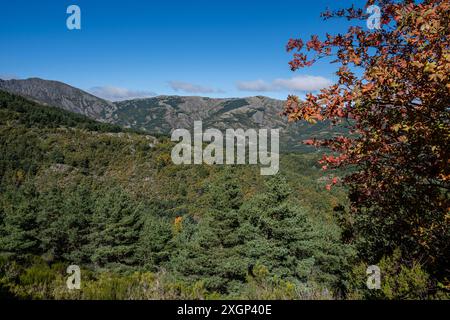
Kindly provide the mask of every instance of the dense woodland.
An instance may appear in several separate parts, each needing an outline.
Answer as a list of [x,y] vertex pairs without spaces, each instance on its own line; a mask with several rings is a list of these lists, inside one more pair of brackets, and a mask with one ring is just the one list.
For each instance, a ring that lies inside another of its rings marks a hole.
[[[330,128],[302,142],[311,149],[298,148],[302,143],[288,133],[291,153],[282,153],[279,173],[271,177],[260,176],[258,166],[174,165],[170,158],[173,144],[168,137],[98,122],[83,116],[33,102],[0,90],[0,299],[450,299],[450,2],[446,0],[367,0],[357,6],[322,12],[324,20],[344,18],[350,25],[345,33],[311,35],[307,38],[291,38],[285,48],[293,55],[289,65],[292,71],[312,66],[321,60],[335,65],[336,83],[301,98],[292,94],[288,97],[283,111],[288,121],[309,128],[307,123]],[[80,96],[100,104],[87,111],[106,116],[105,107],[120,111],[115,119],[119,125],[146,130],[159,127],[170,130],[165,111],[179,104],[178,98],[169,97],[123,103],[119,107],[64,85],[80,103]],[[81,289],[69,290],[66,285],[68,265],[81,266]],[[377,265],[381,272],[380,289],[367,288],[367,267]],[[247,106],[248,98],[222,102],[217,114]],[[262,110],[252,109],[251,113],[236,113],[234,125],[273,106],[269,101]],[[45,96],[56,103],[60,98],[57,92],[44,87]],[[367,16],[373,4],[379,6],[375,16]]]
[[[173,144],[164,136],[155,137],[102,123],[52,107],[43,106],[11,94],[0,92],[0,297],[12,299],[259,299],[368,299],[449,298],[441,279],[424,269],[419,261],[404,263],[400,251],[392,247],[392,254],[373,259],[361,254],[348,228],[348,202],[345,189],[341,186],[326,191],[327,176],[317,163],[321,153],[282,154],[279,175],[272,177],[261,177],[257,166],[174,166],[169,155]],[[383,271],[382,290],[367,290],[366,285],[366,267],[376,263]],[[81,290],[68,290],[66,286],[66,267],[72,264],[78,264],[82,270]],[[380,241],[371,237],[358,236],[359,242]]]

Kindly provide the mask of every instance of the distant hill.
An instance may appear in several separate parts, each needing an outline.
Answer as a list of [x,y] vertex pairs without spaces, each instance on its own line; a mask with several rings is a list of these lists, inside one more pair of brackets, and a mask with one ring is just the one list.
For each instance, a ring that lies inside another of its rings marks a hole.
[[92,95],[86,92],[58,81],[52,81],[34,78],[23,80],[0,80],[0,89],[12,93],[20,95],[33,100],[42,104],[54,106],[61,108],[65,110],[85,115],[97,120],[105,121],[109,118],[111,114],[116,108],[114,104],[110,102]]
[[168,134],[175,128],[191,128],[195,120],[202,120],[204,128],[216,128],[222,130],[229,128],[241,128],[245,129],[252,128],[258,129],[263,128],[271,129],[280,128],[281,149],[286,150],[314,150],[302,144],[303,140],[313,137],[329,137],[344,130],[337,128],[331,128],[329,123],[325,122],[312,125],[306,122],[288,123],[287,119],[279,114],[283,111],[284,101],[261,96],[244,98],[216,99],[203,97],[159,96],[151,98],[125,101],[115,103],[117,108],[113,115],[112,122],[128,128],[135,128],[141,130],[153,132],[154,131]]
[[205,128],[215,128],[223,130],[227,128],[256,128],[280,128],[281,149],[291,151],[298,150],[305,151],[314,150],[303,145],[301,141],[315,137],[329,137],[340,132],[346,132],[341,128],[332,128],[326,122],[313,125],[303,122],[291,124],[287,122],[286,118],[280,115],[283,109],[283,101],[261,96],[242,98],[215,99],[205,97],[161,96],[144,99],[139,99],[116,102],[110,102],[96,97],[81,90],[60,82],[32,78],[24,80],[12,80],[6,81],[0,80],[0,89],[30,98],[35,101],[85,115],[99,121],[115,124],[128,128],[136,129],[154,133],[170,134],[176,128],[191,128],[195,120],[202,120]]
[[116,133],[125,131],[127,130],[117,125],[99,122],[86,116],[68,111],[52,106],[43,105],[12,93],[0,90],[0,125],[12,124],[13,123],[18,126],[24,126],[27,128],[34,127],[41,128],[55,128],[68,127],[97,132],[112,132]]

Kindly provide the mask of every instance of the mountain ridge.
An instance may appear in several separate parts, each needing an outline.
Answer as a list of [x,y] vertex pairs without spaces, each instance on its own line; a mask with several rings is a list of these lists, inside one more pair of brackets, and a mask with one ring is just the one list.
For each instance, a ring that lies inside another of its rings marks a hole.
[[87,116],[98,121],[119,125],[125,128],[135,129],[154,134],[161,134],[170,135],[173,130],[180,128],[192,129],[194,121],[203,121],[204,127],[215,128],[221,130],[229,128],[238,129],[280,129],[280,149],[286,151],[310,151],[314,149],[303,145],[302,141],[313,137],[324,138],[343,131],[339,128],[331,128],[330,123],[322,122],[313,125],[304,122],[290,123],[281,114],[284,107],[284,101],[258,95],[242,98],[215,98],[196,96],[166,95],[113,102],[105,100],[79,89],[58,81],[35,78],[21,80],[0,80],[0,90],[20,95],[46,105],[50,105]]
[[0,80],[0,88],[10,93],[17,94],[42,104],[61,108],[65,110],[85,115],[96,120],[101,120],[105,121],[108,117],[115,109],[115,105],[111,102],[93,95],[85,91],[56,80],[46,80],[34,77],[22,80],[13,79],[11,80]]

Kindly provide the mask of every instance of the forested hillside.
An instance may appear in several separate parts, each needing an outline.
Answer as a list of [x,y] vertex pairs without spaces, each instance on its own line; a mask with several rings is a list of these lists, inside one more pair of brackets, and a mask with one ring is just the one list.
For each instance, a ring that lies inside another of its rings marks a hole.
[[[247,166],[226,167],[192,166],[174,166],[170,159],[171,142],[165,137],[156,138],[139,133],[127,132],[115,126],[95,122],[82,116],[37,104],[7,93],[1,93],[0,111],[1,171],[0,222],[1,277],[2,293],[7,296],[39,298],[71,297],[65,286],[65,268],[70,264],[79,264],[83,270],[83,289],[77,298],[125,297],[110,287],[116,281],[124,286],[137,286],[136,298],[203,297],[211,296],[260,297],[296,297],[301,294],[321,294],[326,287],[330,295],[343,287],[342,273],[350,267],[352,248],[339,242],[339,231],[331,217],[332,208],[344,199],[339,191],[329,194],[324,189],[325,182],[320,179],[320,170],[314,166],[316,156],[286,155],[281,159],[286,172],[278,178],[268,179],[260,177],[258,168]],[[149,290],[139,287],[145,279]],[[162,287],[154,289],[156,278]]]
[[[92,299],[203,299],[207,298],[296,299],[373,297],[374,293],[365,289],[365,264],[358,261],[352,246],[346,242],[338,223],[342,223],[339,213],[347,206],[344,190],[335,187],[331,192],[324,189],[328,181],[317,164],[318,154],[282,154],[279,175],[269,178],[260,176],[258,166],[174,166],[170,158],[172,143],[164,136],[156,137],[97,122],[59,109],[43,106],[8,93],[0,92],[0,294],[3,298]],[[394,256],[385,258],[380,264],[388,273],[389,287],[376,294],[382,297],[398,297],[408,286],[407,297],[421,297],[427,294],[428,278],[419,265],[399,270],[398,262]],[[81,290],[69,291],[66,286],[66,267],[72,264],[80,265],[82,272]]]

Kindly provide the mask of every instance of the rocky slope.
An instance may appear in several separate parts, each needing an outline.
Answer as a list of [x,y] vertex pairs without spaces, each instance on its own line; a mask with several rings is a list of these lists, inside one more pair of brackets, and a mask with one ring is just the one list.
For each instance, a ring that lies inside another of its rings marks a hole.
[[27,97],[36,101],[88,116],[97,120],[117,124],[124,127],[142,130],[152,133],[170,134],[176,128],[192,128],[194,121],[202,120],[204,128],[215,128],[223,130],[229,128],[257,129],[264,128],[280,128],[281,150],[310,150],[301,143],[304,140],[313,137],[328,137],[343,130],[330,127],[329,123],[322,123],[311,125],[303,122],[291,124],[279,114],[283,109],[283,101],[260,96],[244,98],[216,99],[204,97],[161,96],[144,99],[139,99],[116,102],[110,102],[96,97],[81,90],[60,82],[32,78],[25,80],[12,80],[6,81],[0,80],[0,89]]
[[24,80],[0,80],[0,89],[5,91],[23,96],[42,104],[59,107],[65,110],[82,114],[98,120],[105,121],[109,118],[112,112],[117,108],[113,103],[94,96],[86,92],[68,85],[61,82],[45,80],[37,78],[31,78]]

